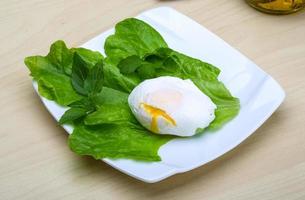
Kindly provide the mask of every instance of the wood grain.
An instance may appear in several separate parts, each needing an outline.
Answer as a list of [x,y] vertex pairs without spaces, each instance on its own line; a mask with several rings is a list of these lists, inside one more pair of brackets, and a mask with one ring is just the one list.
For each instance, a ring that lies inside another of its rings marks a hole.
[[[305,12],[284,16],[273,16],[260,13],[246,5],[243,0],[230,1],[224,0],[179,0],[175,1],[139,0],[75,0],[71,1],[63,0],[48,1],[44,0],[0,0],[0,55],[1,61],[0,86],[1,90],[0,97],[0,199],[106,199],[207,199],[211,200],[222,199],[305,199],[305,45]],[[73,154],[66,145],[67,137],[63,129],[59,127],[46,110],[33,90],[28,72],[23,63],[24,56],[46,53],[51,42],[58,39],[64,39],[70,47],[79,45],[112,26],[121,19],[133,16],[144,10],[163,5],[170,6],[191,17],[222,38],[254,61],[277,80],[285,89],[287,96],[285,101],[269,120],[248,139],[236,148],[218,159],[193,171],[175,176],[155,184],[146,184],[129,177],[100,162]]]

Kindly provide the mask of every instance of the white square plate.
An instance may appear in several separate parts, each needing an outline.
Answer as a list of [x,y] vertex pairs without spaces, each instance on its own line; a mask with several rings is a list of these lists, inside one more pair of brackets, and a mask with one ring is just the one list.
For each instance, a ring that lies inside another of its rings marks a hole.
[[[160,162],[141,162],[124,159],[117,160],[105,159],[102,160],[115,168],[137,179],[150,183],[157,182],[175,174],[185,172],[191,170],[217,158],[235,147],[255,131],[274,112],[284,99],[285,93],[278,83],[251,61],[218,37],[202,26],[191,19],[171,8],[165,7],[161,7],[144,12],[136,17],[151,25],[164,37],[170,48],[210,63],[221,69],[221,73],[219,79],[228,87],[232,94],[240,99],[241,105],[240,114],[216,132],[212,133],[207,132],[203,135],[185,139],[175,139],[162,146],[159,151],[162,161]],[[114,34],[114,28],[99,35],[82,45],[83,47],[99,51],[104,54],[103,44],[108,35]],[[57,121],[66,109],[53,102],[41,97],[44,104]],[[68,126],[63,126],[68,133],[72,133],[73,128]],[[35,82],[34,86],[37,92],[37,85]]]

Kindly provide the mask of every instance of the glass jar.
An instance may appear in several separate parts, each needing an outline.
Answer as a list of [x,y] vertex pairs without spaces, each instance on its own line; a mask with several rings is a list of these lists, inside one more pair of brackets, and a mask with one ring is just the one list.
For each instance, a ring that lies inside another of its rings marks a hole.
[[274,14],[287,14],[295,12],[305,7],[305,0],[246,0],[247,3],[253,7],[263,12]]

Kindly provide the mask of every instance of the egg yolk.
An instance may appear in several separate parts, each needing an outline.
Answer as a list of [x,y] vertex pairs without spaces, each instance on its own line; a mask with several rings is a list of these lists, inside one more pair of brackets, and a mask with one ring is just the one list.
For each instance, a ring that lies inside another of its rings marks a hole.
[[176,126],[176,123],[174,119],[172,118],[163,110],[147,104],[143,103],[141,103],[141,105],[148,114],[152,117],[151,126],[151,131],[158,133],[159,132],[158,125],[157,121],[159,117],[163,117],[166,121],[174,126]]

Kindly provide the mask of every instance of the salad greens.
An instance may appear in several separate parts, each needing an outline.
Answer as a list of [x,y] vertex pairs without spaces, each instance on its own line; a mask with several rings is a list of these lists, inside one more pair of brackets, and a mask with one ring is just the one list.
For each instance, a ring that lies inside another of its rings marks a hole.
[[82,48],[76,48],[68,49],[63,41],[58,41],[51,45],[50,51],[47,56],[33,56],[25,58],[25,64],[29,69],[34,80],[38,82],[38,89],[40,94],[46,98],[54,101],[61,105],[66,106],[73,102],[80,100],[83,97],[74,90],[71,84],[71,79],[73,56],[76,51],[88,64],[88,65],[92,65],[103,59],[103,57],[99,52],[95,52]]
[[64,124],[80,118],[96,110],[96,106],[94,100],[101,91],[103,87],[103,62],[101,61],[96,62],[95,65],[91,66],[90,63],[86,62],[81,56],[78,52],[75,52],[73,58],[73,62],[71,76],[71,82],[74,89],[79,94],[84,96],[84,98],[78,101],[68,104],[71,108],[65,112],[59,121],[59,123]]
[[143,80],[162,76],[173,76],[185,79],[191,79],[203,93],[210,97],[217,106],[215,113],[216,117],[209,127],[213,129],[218,128],[238,114],[240,106],[238,99],[232,96],[223,83],[218,80],[220,70],[212,65],[170,49],[160,34],[145,22],[134,18],[129,18],[118,23],[115,27],[115,33],[107,38],[104,46],[106,54],[106,59],[98,52],[82,48],[67,48],[63,41],[58,41],[51,45],[49,54],[45,56],[33,56],[25,58],[25,63],[29,69],[33,78],[37,82],[40,95],[61,105],[70,107],[60,119],[59,124],[71,123],[74,127],[74,131],[69,137],[69,146],[76,153],[82,155],[90,155],[97,159],[104,158],[124,158],[147,161],[159,161],[158,148],[175,137],[171,136],[153,134],[140,125],[130,110],[127,101],[129,93]]
[[112,63],[116,65],[123,59],[131,55],[137,55],[141,57],[145,56],[146,54],[150,53],[159,48],[168,46],[160,34],[154,29],[143,21],[133,18],[128,18],[116,24],[115,29],[115,34],[108,37],[105,43],[105,51]]
[[76,52],[74,55],[72,71],[71,75],[72,85],[77,92],[82,95],[87,96],[93,96],[97,94],[102,90],[103,84],[103,63],[102,61],[98,61],[94,66],[90,67],[80,55]]
[[105,157],[112,158],[127,158],[148,161],[159,161],[158,151],[159,147],[174,137],[168,136],[164,136],[153,134],[141,126],[134,117],[129,108],[127,103],[128,93],[121,92],[110,88],[104,87],[99,97],[100,105],[97,111],[85,117],[83,124],[75,128],[72,135],[69,138],[69,147],[75,152],[81,155],[90,155],[97,159]]
[[108,157],[109,158],[125,158],[146,161],[160,161],[161,159],[158,155],[158,151],[159,147],[169,141],[170,137],[168,136],[163,137],[157,135],[151,134],[146,131],[141,127],[135,127],[128,125],[119,126],[117,125],[108,124],[101,126],[85,126],[81,125],[76,127],[73,132],[73,133],[69,138],[69,145],[71,149],[75,152],[80,155],[90,155],[97,159]]

